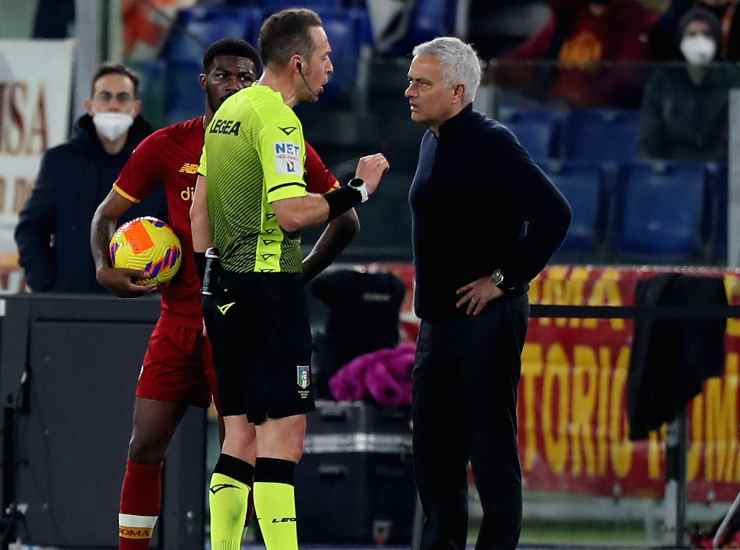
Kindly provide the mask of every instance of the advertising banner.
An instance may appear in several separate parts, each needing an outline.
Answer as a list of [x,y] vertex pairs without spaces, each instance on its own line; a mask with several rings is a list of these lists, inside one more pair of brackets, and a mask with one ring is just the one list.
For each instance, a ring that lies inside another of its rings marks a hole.
[[[620,319],[570,319],[531,318],[523,358],[518,405],[520,455],[525,487],[534,490],[578,492],[597,495],[662,497],[665,483],[665,432],[651,433],[649,439],[633,442],[628,437],[627,406],[627,381],[633,332],[633,321]],[[740,411],[738,361],[740,350],[740,319],[728,319],[725,341],[725,372],[723,377],[708,379],[701,394],[689,404],[688,488],[690,501],[732,501],[740,488]],[[551,266],[532,282],[529,295],[531,304],[633,306],[636,281],[668,269],[573,266]],[[690,274],[715,275],[724,279],[729,304],[740,304],[740,271],[670,268]],[[401,323],[408,338],[413,339],[418,321],[413,316],[409,291]],[[414,267],[402,264],[383,266],[399,275],[411,290]]]
[[15,262],[16,250],[13,235],[18,213],[25,203],[35,180],[43,153],[49,148],[64,142],[68,138],[74,40],[46,40],[10,41],[0,40],[0,266]]

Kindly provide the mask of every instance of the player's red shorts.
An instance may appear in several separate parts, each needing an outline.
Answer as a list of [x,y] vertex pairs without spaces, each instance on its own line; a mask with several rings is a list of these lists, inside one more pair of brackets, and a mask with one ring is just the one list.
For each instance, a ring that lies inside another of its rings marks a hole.
[[136,390],[136,397],[156,400],[181,402],[200,407],[209,407],[212,394],[217,405],[216,381],[209,340],[202,333],[202,326],[197,325],[191,318],[184,319],[164,311],[152,332],[144,358]]

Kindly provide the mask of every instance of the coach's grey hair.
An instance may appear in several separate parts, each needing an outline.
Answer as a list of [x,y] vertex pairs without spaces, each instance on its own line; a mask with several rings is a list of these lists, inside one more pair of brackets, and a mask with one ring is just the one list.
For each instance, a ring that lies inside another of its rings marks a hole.
[[440,37],[418,45],[413,50],[413,56],[423,55],[436,57],[442,66],[443,79],[451,86],[464,83],[465,90],[463,100],[464,106],[470,103],[475,99],[481,80],[481,66],[477,53],[472,46],[455,37]]

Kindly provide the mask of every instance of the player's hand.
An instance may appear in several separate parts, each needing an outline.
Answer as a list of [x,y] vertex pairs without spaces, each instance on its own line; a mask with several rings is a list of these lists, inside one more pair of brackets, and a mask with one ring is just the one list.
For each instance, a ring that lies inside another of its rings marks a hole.
[[143,295],[151,294],[157,291],[159,287],[155,281],[147,281],[147,275],[145,271],[121,268],[105,267],[97,270],[96,277],[99,284],[109,290],[115,295],[119,297],[135,297]]
[[378,153],[369,156],[365,156],[359,159],[356,170],[355,177],[361,178],[364,182],[368,192],[368,195],[372,195],[376,191],[379,186],[383,176],[389,169],[389,163],[383,154]]
[[456,308],[466,307],[466,314],[476,316],[482,311],[489,302],[503,295],[503,291],[497,286],[494,283],[490,276],[484,276],[456,290],[458,296],[462,294],[462,297],[456,303]]

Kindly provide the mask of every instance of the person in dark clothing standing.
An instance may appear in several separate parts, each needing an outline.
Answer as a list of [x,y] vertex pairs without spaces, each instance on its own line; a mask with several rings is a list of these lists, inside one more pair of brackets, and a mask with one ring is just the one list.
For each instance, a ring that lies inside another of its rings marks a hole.
[[414,260],[416,274],[415,311],[422,320],[413,375],[413,446],[415,474],[425,518],[420,548],[424,550],[465,549],[467,529],[467,462],[471,461],[484,513],[475,549],[516,548],[521,526],[521,475],[517,449],[516,402],[522,352],[528,323],[528,284],[542,269],[565,237],[571,216],[569,205],[505,126],[471,109],[480,81],[480,65],[475,49],[456,38],[440,37],[414,48],[406,92],[412,120],[429,127],[422,139],[418,163],[409,196],[412,217]]
[[728,151],[729,90],[738,87],[740,71],[735,64],[715,63],[721,40],[721,23],[710,11],[700,8],[693,8],[683,16],[676,40],[686,62],[683,66],[674,64],[658,67],[648,81],[641,106],[640,121],[640,148],[642,156],[664,159],[711,161],[726,160]]
[[[125,66],[104,64],[100,67],[93,78],[90,97],[85,104],[87,113],[78,120],[72,137],[68,142],[52,148],[44,153],[34,189],[20,214],[15,233],[20,265],[24,268],[27,283],[33,292],[55,292],[88,293],[106,291],[96,282],[96,272],[89,246],[89,226],[97,206],[109,192],[121,169],[137,144],[151,132],[151,127],[139,115],[142,103],[138,98],[138,77]],[[166,215],[164,194],[159,192],[131,209],[119,221],[123,223],[136,217],[150,214],[161,218]]]

